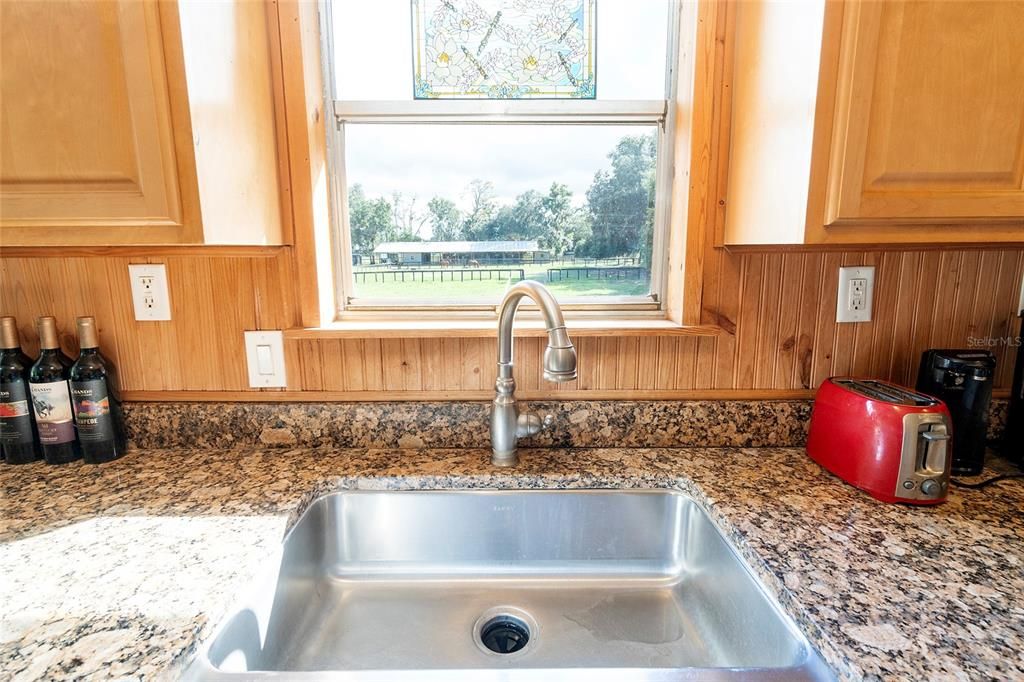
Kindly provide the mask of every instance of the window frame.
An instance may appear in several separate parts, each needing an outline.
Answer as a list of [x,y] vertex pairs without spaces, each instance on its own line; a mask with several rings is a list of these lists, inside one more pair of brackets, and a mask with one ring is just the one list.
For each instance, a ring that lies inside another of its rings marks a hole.
[[[650,293],[645,296],[614,296],[561,298],[561,308],[581,317],[616,315],[625,319],[666,319],[671,201],[676,140],[676,114],[672,104],[676,98],[682,12],[681,0],[667,0],[668,24],[665,75],[665,98],[652,100],[521,99],[517,100],[471,99],[415,100],[339,100],[336,95],[332,0],[318,0],[327,156],[327,186],[333,266],[334,321],[433,316],[494,319],[500,302],[456,302],[400,304],[386,299],[359,298],[355,296],[348,209],[345,155],[345,124],[452,124],[480,125],[539,124],[561,125],[600,124],[656,126],[657,142],[652,254],[661,254],[651,262]],[[524,310],[534,307],[524,303]]]

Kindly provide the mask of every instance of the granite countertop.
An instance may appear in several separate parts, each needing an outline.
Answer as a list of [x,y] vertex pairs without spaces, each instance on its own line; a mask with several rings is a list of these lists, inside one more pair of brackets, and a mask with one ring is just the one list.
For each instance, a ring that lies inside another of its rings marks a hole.
[[879,503],[827,474],[798,448],[523,450],[521,466],[511,470],[493,469],[484,450],[141,450],[105,466],[0,466],[0,679],[173,679],[279,544],[287,527],[317,494],[344,488],[564,487],[674,487],[690,494],[707,509],[841,679],[904,680],[1024,679],[1024,482],[1012,481],[981,490],[955,490],[947,505],[917,508]]

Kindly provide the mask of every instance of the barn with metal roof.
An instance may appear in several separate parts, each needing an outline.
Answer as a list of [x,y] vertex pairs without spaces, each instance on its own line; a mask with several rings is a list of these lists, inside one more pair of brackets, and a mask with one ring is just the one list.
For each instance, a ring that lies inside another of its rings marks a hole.
[[480,263],[513,263],[532,262],[545,254],[536,240],[521,240],[517,241],[431,241],[409,242],[384,242],[377,246],[372,253],[385,262],[409,265],[438,265],[445,262],[465,264],[470,261],[476,261]]

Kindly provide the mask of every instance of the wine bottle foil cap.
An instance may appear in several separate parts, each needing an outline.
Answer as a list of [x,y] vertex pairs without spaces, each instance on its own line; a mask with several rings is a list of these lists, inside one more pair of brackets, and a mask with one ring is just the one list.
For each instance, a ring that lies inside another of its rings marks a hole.
[[0,349],[11,349],[20,347],[18,330],[15,318],[10,316],[0,317]]
[[79,347],[83,349],[88,348],[97,348],[99,345],[97,328],[93,317],[89,316],[85,316],[76,318],[79,342]]
[[55,318],[51,316],[45,316],[38,318],[37,324],[40,341],[40,349],[57,349],[60,347],[58,338]]

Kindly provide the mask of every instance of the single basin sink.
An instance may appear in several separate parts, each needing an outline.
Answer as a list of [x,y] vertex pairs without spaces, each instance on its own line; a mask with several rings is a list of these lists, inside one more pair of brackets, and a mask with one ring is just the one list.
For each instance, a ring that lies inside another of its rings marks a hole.
[[827,667],[754,578],[699,505],[685,495],[670,491],[353,491],[328,495],[313,502],[285,539],[280,562],[202,648],[187,673],[191,679],[404,680],[730,680],[734,679],[809,680],[833,679]]

